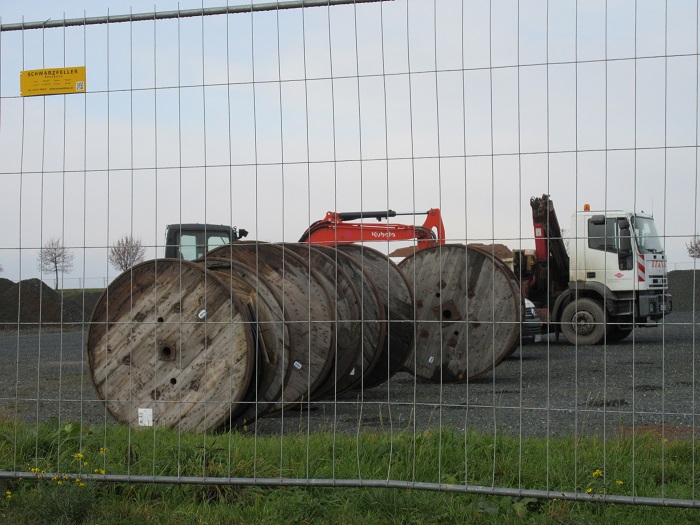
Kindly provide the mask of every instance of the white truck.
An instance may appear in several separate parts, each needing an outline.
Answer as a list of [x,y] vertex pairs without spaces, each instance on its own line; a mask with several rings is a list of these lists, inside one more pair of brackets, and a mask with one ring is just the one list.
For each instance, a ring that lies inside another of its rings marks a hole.
[[666,261],[661,240],[656,230],[654,219],[649,215],[618,211],[591,211],[587,204],[582,211],[574,212],[568,235],[569,254],[566,249],[567,239],[563,239],[552,201],[548,195],[531,199],[536,250],[519,250],[515,252],[514,271],[519,278],[524,296],[532,301],[544,322],[543,329],[556,334],[562,333],[571,344],[591,345],[620,341],[629,335],[636,326],[656,326],[672,308],[672,299],[668,291]]

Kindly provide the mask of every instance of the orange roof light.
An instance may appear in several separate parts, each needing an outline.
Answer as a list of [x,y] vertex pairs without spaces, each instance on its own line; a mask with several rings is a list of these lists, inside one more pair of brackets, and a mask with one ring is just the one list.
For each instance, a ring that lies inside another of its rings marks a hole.
[[584,204],[584,211],[590,211],[590,204]]

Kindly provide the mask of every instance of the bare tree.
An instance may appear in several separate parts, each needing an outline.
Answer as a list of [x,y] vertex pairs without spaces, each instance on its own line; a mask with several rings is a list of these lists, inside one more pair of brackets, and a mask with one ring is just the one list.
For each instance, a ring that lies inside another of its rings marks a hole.
[[125,236],[116,241],[115,245],[110,248],[109,257],[109,261],[115,269],[124,272],[136,264],[144,260],[146,249],[143,247],[140,239],[136,239],[129,235]]
[[686,247],[688,252],[688,255],[692,258],[700,258],[700,237],[695,235],[690,242],[686,243]]
[[40,251],[37,258],[38,267],[41,272],[55,273],[56,284],[55,288],[58,289],[59,283],[59,273],[68,273],[72,270],[74,255],[69,249],[64,246],[61,238],[52,238],[46,242]]

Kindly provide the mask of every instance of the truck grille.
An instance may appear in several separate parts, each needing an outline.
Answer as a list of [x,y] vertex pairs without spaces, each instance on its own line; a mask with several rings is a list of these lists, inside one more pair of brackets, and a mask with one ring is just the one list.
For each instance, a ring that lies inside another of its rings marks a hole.
[[668,281],[667,277],[649,277],[648,280],[648,284],[650,289],[664,289],[668,287]]

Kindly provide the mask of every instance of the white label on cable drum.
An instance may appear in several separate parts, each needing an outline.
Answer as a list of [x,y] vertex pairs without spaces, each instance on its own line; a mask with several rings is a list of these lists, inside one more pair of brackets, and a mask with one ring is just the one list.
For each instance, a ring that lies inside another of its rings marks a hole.
[[197,315],[199,319],[203,320],[206,318],[207,314],[206,310],[204,309],[203,309],[199,311]]
[[434,361],[435,360],[433,356],[430,356],[428,360],[428,363],[432,364]]
[[302,363],[298,361],[295,361],[293,364],[293,365],[297,370],[301,370],[302,366]]
[[149,427],[153,426],[153,410],[149,408],[138,408],[138,426],[144,426]]

